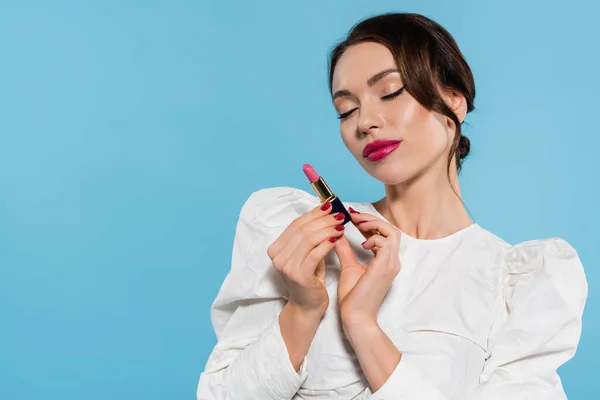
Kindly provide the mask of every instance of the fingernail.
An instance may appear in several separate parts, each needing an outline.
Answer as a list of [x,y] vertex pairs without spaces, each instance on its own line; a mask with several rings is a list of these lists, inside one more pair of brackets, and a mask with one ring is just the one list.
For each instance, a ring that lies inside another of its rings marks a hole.
[[363,241],[365,242],[361,243],[361,246],[365,246],[363,245],[368,241]]
[[332,237],[328,239],[330,240],[329,241],[332,243],[336,242],[337,238],[336,237]]
[[338,231],[343,231],[344,229],[344,225],[338,225],[334,228]]
[[359,214],[361,213],[355,210],[351,207],[349,207],[350,214],[351,213],[355,214]]
[[338,213],[333,217],[337,220],[343,220],[345,217],[343,213]]
[[320,209],[323,211],[325,211],[331,207],[331,203],[328,201],[326,202],[322,205]]

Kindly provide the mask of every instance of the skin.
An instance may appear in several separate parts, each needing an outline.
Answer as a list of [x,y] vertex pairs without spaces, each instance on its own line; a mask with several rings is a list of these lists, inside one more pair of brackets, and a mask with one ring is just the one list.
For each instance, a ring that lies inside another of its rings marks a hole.
[[[402,355],[377,323],[377,312],[385,295],[401,268],[398,253],[402,232],[420,239],[434,239],[447,236],[472,224],[460,199],[452,189],[461,195],[454,159],[448,180],[447,162],[456,127],[450,118],[424,108],[405,90],[393,98],[388,98],[404,86],[398,72],[381,73],[396,70],[394,58],[384,45],[368,42],[355,45],[347,49],[337,62],[332,83],[333,103],[338,113],[344,117],[340,120],[340,132],[345,145],[365,170],[376,179],[384,183],[386,196],[373,205],[391,224],[371,214],[352,213],[352,221],[368,239],[362,246],[375,252],[375,256],[368,265],[359,264],[347,240],[343,235],[336,243],[334,249],[340,261],[341,271],[338,287],[338,306],[344,331],[358,358],[373,393],[383,386],[402,359]],[[361,155],[366,144],[379,139],[403,140],[400,147],[378,163],[369,161]],[[466,115],[467,106],[464,95],[442,91],[438,89],[461,123]]]
[[[396,68],[394,58],[384,45],[368,42],[352,46],[345,51],[337,63],[333,76],[332,93],[344,90],[351,94],[333,99],[334,108],[341,114],[354,109],[351,115],[341,120],[340,131],[344,144],[368,174],[385,184],[385,197],[374,204],[376,209],[387,219],[410,236],[425,239],[442,238],[467,226],[472,223],[462,203],[453,191],[451,184],[460,193],[455,162],[451,168],[451,182],[447,175],[447,159],[455,132],[455,126],[450,118],[424,108],[406,90],[395,99],[384,101],[382,97],[393,93],[404,85],[398,72],[388,74],[371,87],[367,83],[368,79],[382,71]],[[375,163],[367,161],[361,154],[366,144],[377,139],[403,140],[399,148],[386,158]],[[463,95],[453,93],[443,93],[443,97],[462,123],[466,115],[467,105]]]
[[[364,248],[373,251],[374,257],[367,266],[358,262],[343,232],[333,230],[337,223],[326,211],[316,208],[293,222],[269,249],[268,253],[275,267],[284,277],[291,295],[279,318],[281,332],[296,371],[306,355],[329,301],[324,285],[324,255],[333,249],[340,260],[341,271],[337,291],[339,314],[345,334],[353,348],[373,393],[383,386],[402,359],[402,355],[378,324],[377,313],[384,297],[401,268],[398,251],[402,235],[407,234],[418,239],[434,239],[444,237],[467,227],[472,223],[460,199],[460,189],[454,159],[451,164],[450,179],[447,174],[447,162],[456,127],[450,118],[424,108],[405,90],[391,98],[403,85],[392,55],[385,46],[374,43],[362,43],[349,47],[339,59],[334,72],[332,85],[333,103],[338,113],[345,116],[340,121],[340,131],[344,144],[368,173],[385,185],[385,197],[372,204],[388,221],[366,213],[351,212],[352,222],[365,236]],[[383,160],[371,163],[361,155],[366,144],[378,139],[402,140],[400,147]],[[468,110],[465,98],[460,94],[437,90],[462,123]],[[337,237],[333,243],[325,239],[330,235]]]

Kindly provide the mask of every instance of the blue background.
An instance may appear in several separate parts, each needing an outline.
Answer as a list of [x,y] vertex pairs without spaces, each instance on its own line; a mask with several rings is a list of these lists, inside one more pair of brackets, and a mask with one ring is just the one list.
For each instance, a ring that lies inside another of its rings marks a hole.
[[208,310],[229,268],[233,235],[240,208],[250,193],[263,187],[294,186],[310,191],[300,166],[311,162],[343,200],[372,202],[383,195],[383,186],[364,173],[342,144],[327,89],[326,53],[359,18],[385,11],[418,11],[440,22],[455,36],[474,72],[477,86],[476,111],[469,118],[465,133],[472,139],[472,153],[462,173],[462,191],[476,222],[510,242],[556,236],[564,237],[577,249],[586,269],[590,290],[579,352],[561,371],[569,399],[588,399],[599,392],[600,346],[598,247],[598,149],[600,145],[598,122],[598,3],[587,1],[355,1],[54,1],[0,1],[0,399],[193,399],[197,381],[215,341]]

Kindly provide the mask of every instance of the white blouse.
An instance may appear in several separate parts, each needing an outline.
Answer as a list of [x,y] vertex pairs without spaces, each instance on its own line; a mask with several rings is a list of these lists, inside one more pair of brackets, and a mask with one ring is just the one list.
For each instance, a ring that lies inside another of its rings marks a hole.
[[[371,399],[420,400],[480,399],[485,400],[566,399],[556,368],[574,356],[580,338],[582,314],[587,296],[587,283],[581,263],[575,250],[561,238],[529,241],[512,246],[476,224],[441,239],[421,240],[403,234],[399,254],[401,268],[379,310],[378,323],[402,354],[401,360],[385,384],[376,393],[372,392],[352,348],[343,333],[337,309],[337,283],[340,269],[337,257],[333,251],[326,257],[326,285],[331,302],[320,324],[307,354],[298,372],[293,368],[279,327],[278,316],[287,301],[286,286],[267,255],[267,248],[293,220],[320,204],[318,198],[304,191],[287,186],[255,191],[242,207],[234,241],[231,267],[211,308],[211,319],[218,342],[209,357],[197,387],[197,400]],[[360,261],[367,263],[373,254],[360,247],[365,238],[350,222],[344,231]],[[370,203],[343,202],[348,206],[384,219]]]

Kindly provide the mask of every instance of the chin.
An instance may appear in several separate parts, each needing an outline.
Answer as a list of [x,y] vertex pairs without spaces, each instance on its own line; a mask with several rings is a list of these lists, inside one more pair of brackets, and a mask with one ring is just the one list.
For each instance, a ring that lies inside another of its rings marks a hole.
[[403,162],[395,160],[385,160],[385,159],[375,164],[368,163],[365,169],[371,176],[387,185],[394,185],[403,183],[408,181],[418,173],[418,172]]

